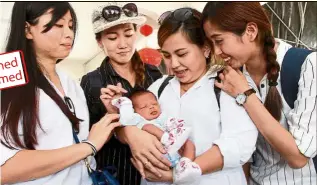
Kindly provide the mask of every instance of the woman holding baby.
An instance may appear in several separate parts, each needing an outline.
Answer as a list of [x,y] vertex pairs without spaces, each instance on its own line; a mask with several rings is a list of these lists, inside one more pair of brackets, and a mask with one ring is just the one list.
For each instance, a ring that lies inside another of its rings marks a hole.
[[[140,172],[148,181],[143,180],[141,184],[149,184],[149,181],[180,184],[198,184],[202,185],[219,184],[236,184],[238,185],[247,183],[241,166],[249,160],[254,150],[258,132],[244,108],[236,104],[236,100],[224,92],[220,92],[219,107],[214,89],[214,81],[217,73],[209,72],[210,57],[210,49],[207,43],[201,28],[201,13],[191,8],[182,8],[174,11],[164,13],[161,17],[161,25],[158,32],[158,38],[165,62],[170,65],[175,77],[168,81],[163,77],[152,84],[148,89],[158,97],[158,92],[163,82],[168,82],[158,99],[162,111],[167,113],[168,116],[182,118],[185,122],[185,126],[191,128],[191,132],[189,139],[195,144],[195,157],[190,164],[196,164],[199,169],[199,177],[191,179],[185,182],[178,182],[175,173],[177,165],[172,170],[168,170],[159,166],[157,161],[163,162],[163,152],[161,156],[153,158],[153,153],[160,151],[154,147],[145,145],[139,146],[135,146],[136,142],[142,141],[142,136],[146,133],[134,126],[128,126],[121,128],[120,132],[117,132],[117,136],[121,141],[133,146],[133,162]],[[110,102],[115,97],[125,90],[118,86],[110,86],[104,93],[108,97],[103,100],[109,102],[106,104],[107,109],[114,109]],[[158,175],[152,172],[154,167],[160,173]]]

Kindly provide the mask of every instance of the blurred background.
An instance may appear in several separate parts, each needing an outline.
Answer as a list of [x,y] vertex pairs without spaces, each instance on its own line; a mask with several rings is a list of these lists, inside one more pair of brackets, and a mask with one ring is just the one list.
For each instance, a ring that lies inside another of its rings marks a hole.
[[[283,40],[297,47],[308,48],[317,51],[316,38],[317,30],[316,18],[317,2],[261,2],[262,6],[266,9],[273,25],[274,36]],[[78,18],[78,31],[73,49],[71,53],[68,57],[58,64],[58,68],[60,68],[71,76],[75,80],[79,82],[83,75],[99,67],[105,56],[103,52],[98,46],[94,36],[91,20],[92,9],[104,2],[71,2]],[[166,11],[184,7],[192,7],[202,12],[206,2],[134,2],[138,7],[139,12],[143,14],[147,17],[147,22],[139,28],[140,32],[138,33],[137,50],[139,51],[144,62],[149,62],[160,67],[165,74],[166,72],[160,55],[157,51],[159,48],[157,42],[157,34],[158,26],[157,21],[159,16]],[[0,53],[4,52],[5,47],[8,34],[11,13],[14,2],[0,2]]]

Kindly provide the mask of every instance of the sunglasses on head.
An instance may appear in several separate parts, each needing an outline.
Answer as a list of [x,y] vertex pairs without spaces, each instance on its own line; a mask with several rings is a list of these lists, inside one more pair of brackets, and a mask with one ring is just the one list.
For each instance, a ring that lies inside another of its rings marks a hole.
[[102,16],[104,17],[106,21],[111,22],[117,20],[121,17],[121,13],[123,12],[127,17],[134,17],[138,16],[138,11],[137,6],[133,3],[129,3],[125,5],[122,8],[118,6],[114,5],[108,6],[103,8],[102,12]]
[[175,19],[177,21],[183,22],[190,18],[190,17],[194,15],[192,11],[192,9],[188,8],[181,8],[179,9],[178,9],[174,11],[167,11],[162,14],[161,15],[158,20],[159,25],[163,25],[162,24],[166,19],[171,17]]

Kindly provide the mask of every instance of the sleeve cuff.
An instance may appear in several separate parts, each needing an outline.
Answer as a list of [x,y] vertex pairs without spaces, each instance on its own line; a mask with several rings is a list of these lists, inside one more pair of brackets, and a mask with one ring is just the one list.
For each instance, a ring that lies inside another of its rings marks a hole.
[[1,166],[8,160],[13,157],[16,153],[20,151],[20,149],[10,149],[5,146],[2,144],[0,144],[1,146]]
[[295,128],[293,128],[289,131],[292,133],[298,148],[302,154],[309,158],[313,158],[316,154],[316,136]]
[[224,159],[224,164],[223,168],[232,168],[236,167],[241,166],[240,161],[240,157],[239,153],[240,153],[239,145],[237,144],[236,143],[234,138],[222,138],[215,141],[214,142],[219,148],[222,155]]

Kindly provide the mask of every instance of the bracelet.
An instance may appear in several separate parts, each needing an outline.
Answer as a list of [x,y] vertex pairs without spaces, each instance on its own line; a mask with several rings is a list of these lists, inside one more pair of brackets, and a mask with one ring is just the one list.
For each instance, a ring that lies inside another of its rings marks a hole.
[[91,156],[95,156],[97,152],[97,150],[94,144],[88,140],[83,140],[82,143],[86,143],[86,144],[90,145],[91,148],[93,152],[92,152]]

